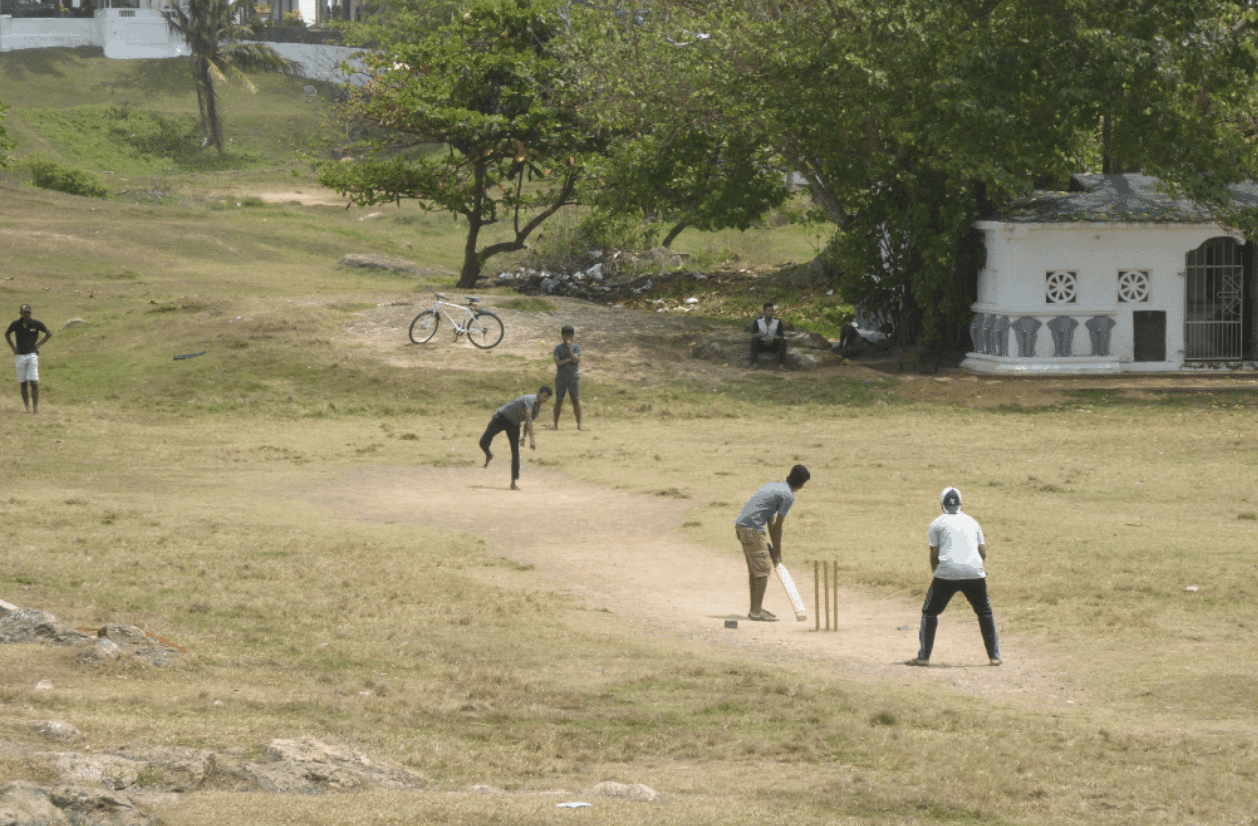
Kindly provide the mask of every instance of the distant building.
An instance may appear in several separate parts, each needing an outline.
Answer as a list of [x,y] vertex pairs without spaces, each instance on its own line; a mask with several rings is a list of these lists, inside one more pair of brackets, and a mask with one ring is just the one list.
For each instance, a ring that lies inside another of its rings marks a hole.
[[[1013,206],[997,220],[978,221],[987,249],[986,266],[979,274],[971,337],[973,345],[962,366],[975,372],[1001,374],[1080,374],[1182,371],[1209,369],[1250,370],[1257,368],[1254,243],[1212,220],[1199,206],[1158,193],[1153,179],[1142,175],[1079,175],[1070,192],[1039,192]],[[1258,206],[1258,185],[1234,186],[1233,199],[1246,206]]]
[[[0,52],[57,47],[99,47],[106,57],[114,59],[155,59],[188,56],[187,46],[179,36],[171,32],[162,13],[172,8],[173,0],[0,0]],[[275,37],[267,43],[283,56],[300,64],[299,75],[340,85],[351,80],[339,71],[340,64],[360,50],[340,45],[335,33],[306,31],[299,27],[274,30]],[[280,21],[285,13],[298,12],[306,22],[316,20],[317,0],[277,0],[256,7],[261,16]]]

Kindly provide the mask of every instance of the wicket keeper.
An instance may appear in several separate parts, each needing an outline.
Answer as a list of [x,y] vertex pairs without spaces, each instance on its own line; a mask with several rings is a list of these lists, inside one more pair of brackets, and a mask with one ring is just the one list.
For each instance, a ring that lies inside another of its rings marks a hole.
[[958,590],[966,597],[977,616],[990,664],[997,667],[1002,664],[998,635],[987,590],[985,569],[986,547],[982,530],[976,520],[961,512],[962,501],[960,491],[953,486],[942,490],[940,501],[943,513],[930,524],[928,534],[933,579],[923,606],[919,637],[920,648],[917,657],[906,662],[912,666],[929,666],[939,617]]

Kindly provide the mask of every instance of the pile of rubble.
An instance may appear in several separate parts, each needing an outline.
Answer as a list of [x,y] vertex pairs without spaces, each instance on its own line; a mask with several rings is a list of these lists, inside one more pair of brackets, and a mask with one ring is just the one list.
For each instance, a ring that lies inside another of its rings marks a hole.
[[588,252],[567,271],[539,270],[522,266],[498,273],[497,282],[509,286],[517,292],[532,295],[554,295],[575,297],[602,303],[615,303],[644,294],[661,285],[682,277],[699,283],[707,279],[707,274],[680,271],[686,256],[664,248],[657,248],[641,256],[621,251],[605,255],[600,251]]

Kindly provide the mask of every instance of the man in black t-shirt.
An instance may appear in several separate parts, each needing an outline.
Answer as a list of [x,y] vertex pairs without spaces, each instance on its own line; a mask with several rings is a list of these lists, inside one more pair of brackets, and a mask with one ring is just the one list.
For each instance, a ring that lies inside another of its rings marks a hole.
[[20,308],[20,318],[9,325],[6,332],[6,340],[15,355],[15,367],[23,401],[27,411],[34,414],[38,412],[39,399],[38,386],[38,351],[52,335],[43,323],[31,317],[32,310],[30,304],[22,304]]

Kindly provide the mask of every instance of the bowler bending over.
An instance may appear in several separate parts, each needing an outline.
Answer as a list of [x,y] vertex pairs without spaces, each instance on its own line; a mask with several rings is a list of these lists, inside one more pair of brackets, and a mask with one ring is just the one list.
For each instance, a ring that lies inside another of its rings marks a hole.
[[977,616],[990,664],[995,667],[1001,664],[999,640],[987,591],[984,566],[986,551],[982,529],[974,519],[960,512],[962,503],[960,492],[954,486],[942,490],[940,502],[944,513],[929,525],[928,537],[933,578],[923,607],[919,636],[920,649],[917,657],[905,663],[914,666],[929,666],[939,617],[951,599],[959,590],[966,597]]
[[491,419],[479,442],[479,446],[485,454],[485,462],[483,467],[487,467],[494,455],[490,449],[491,444],[495,436],[504,431],[508,434],[512,455],[511,482],[510,489],[519,490],[516,483],[520,474],[519,448],[524,443],[520,431],[523,426],[532,450],[536,449],[533,421],[546,401],[554,394],[549,386],[542,386],[536,394],[523,395],[499,408]]
[[737,536],[743,548],[749,573],[750,605],[748,619],[756,621],[776,621],[776,616],[762,608],[769,577],[773,569],[782,559],[782,533],[783,523],[794,501],[794,496],[810,478],[810,473],[804,465],[794,465],[785,482],[771,482],[760,488],[743,507],[735,522]]

